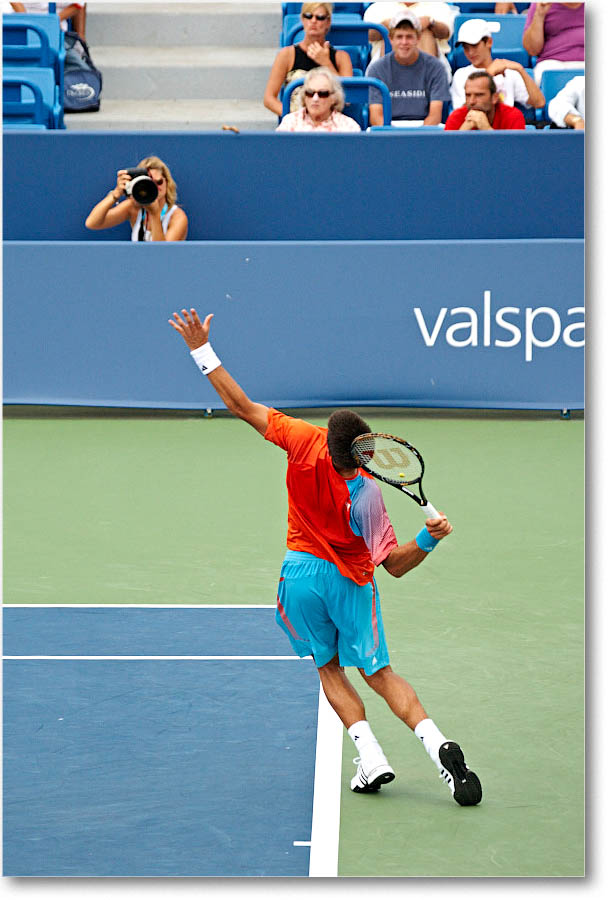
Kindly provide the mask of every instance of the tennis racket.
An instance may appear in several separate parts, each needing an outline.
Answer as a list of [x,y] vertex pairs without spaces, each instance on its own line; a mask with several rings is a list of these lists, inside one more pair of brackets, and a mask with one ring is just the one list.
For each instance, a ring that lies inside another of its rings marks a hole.
[[[377,479],[402,491],[414,500],[421,508],[427,518],[439,518],[440,515],[432,504],[427,500],[422,487],[422,479],[424,472],[424,461],[419,451],[403,439],[384,433],[369,433],[356,436],[351,445],[351,454],[360,467]],[[411,489],[418,485],[419,496]]]

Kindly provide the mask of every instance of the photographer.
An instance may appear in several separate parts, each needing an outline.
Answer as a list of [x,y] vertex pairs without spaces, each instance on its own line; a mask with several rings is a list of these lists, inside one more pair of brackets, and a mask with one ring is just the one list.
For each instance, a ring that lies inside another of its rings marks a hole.
[[[139,163],[137,168],[145,171],[142,178],[132,174],[134,170],[122,169],[118,171],[116,185],[90,212],[85,222],[87,229],[99,230],[116,226],[129,219],[132,230],[131,241],[180,241],[186,239],[188,224],[186,213],[176,205],[177,188],[167,165],[157,157],[147,157]],[[152,186],[145,174],[154,182]],[[156,199],[149,198],[157,192]],[[126,199],[121,199],[126,193]]]

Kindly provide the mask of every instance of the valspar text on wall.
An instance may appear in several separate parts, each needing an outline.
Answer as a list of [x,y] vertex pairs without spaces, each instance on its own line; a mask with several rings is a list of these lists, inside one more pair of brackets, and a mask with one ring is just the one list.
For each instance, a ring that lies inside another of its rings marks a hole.
[[[567,309],[567,317],[579,317],[567,324],[563,323],[558,311],[550,306],[524,307],[504,306],[492,311],[491,290],[485,290],[481,313],[472,307],[462,306],[451,308],[441,307],[434,321],[428,321],[420,307],[414,307],[414,314],[421,334],[426,346],[433,347],[441,336],[448,345],[457,348],[488,346],[503,348],[515,347],[523,342],[525,362],[532,361],[534,348],[547,348],[553,346],[561,338],[564,344],[574,348],[584,346],[584,307],[578,306]],[[448,316],[457,320],[449,324],[445,321]]]

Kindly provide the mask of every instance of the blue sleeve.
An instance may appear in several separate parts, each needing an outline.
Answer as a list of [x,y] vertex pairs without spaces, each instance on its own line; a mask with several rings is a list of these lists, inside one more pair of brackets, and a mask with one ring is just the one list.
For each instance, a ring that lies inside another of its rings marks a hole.
[[353,530],[362,536],[367,546],[374,565],[378,566],[384,561],[392,549],[397,546],[397,542],[393,527],[386,511],[381,491],[377,484],[366,478],[353,499],[351,510],[351,516],[354,526]]

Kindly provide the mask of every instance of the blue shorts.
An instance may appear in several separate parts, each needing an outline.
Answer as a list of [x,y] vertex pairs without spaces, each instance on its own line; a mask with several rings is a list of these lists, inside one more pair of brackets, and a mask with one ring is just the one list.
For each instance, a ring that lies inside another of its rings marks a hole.
[[324,666],[338,654],[340,666],[358,666],[369,676],[390,663],[385,639],[378,592],[375,579],[362,587],[341,574],[336,565],[307,553],[288,550],[282,566],[278,589],[276,622],[286,633],[295,652],[301,657],[312,655],[318,668]]

